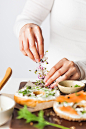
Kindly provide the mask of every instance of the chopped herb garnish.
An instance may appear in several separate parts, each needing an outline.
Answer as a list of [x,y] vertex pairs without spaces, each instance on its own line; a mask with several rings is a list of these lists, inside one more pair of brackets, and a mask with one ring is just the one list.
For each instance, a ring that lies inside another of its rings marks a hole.
[[74,87],[81,87],[81,86],[76,84]]
[[50,93],[47,95],[51,95],[54,96],[56,94],[54,93]]
[[86,110],[85,110],[80,113],[85,114],[86,112]]
[[30,69],[29,71],[31,71]]
[[45,86],[46,89],[49,89],[47,88],[49,87]]
[[31,89],[31,86],[26,86],[27,88],[25,89]]
[[49,90],[44,90],[45,92]]
[[35,88],[40,88],[38,86]]
[[23,90],[25,91],[20,91],[18,92],[23,94],[24,95],[22,96],[27,95],[32,92],[28,90]]
[[75,94],[76,96],[80,96],[82,94],[76,93]]
[[67,103],[69,102],[65,101],[63,102]]
[[31,97],[31,94],[26,95],[29,97]]
[[39,89],[38,89],[36,90],[41,90]]
[[45,96],[48,97],[48,95]]
[[77,104],[77,102],[74,103]]

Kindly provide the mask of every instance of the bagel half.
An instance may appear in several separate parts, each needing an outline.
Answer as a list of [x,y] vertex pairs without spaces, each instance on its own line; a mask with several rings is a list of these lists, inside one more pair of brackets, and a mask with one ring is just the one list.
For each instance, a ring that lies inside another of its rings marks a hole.
[[53,105],[53,108],[56,114],[60,117],[66,119],[70,121],[85,121],[86,119],[86,92],[82,91],[68,95],[64,96],[61,96],[57,97],[56,101]]
[[59,90],[53,89],[49,89],[46,87],[37,86],[31,82],[29,81],[24,87],[17,92],[15,93],[14,98],[14,99],[16,102],[17,103],[21,105],[27,105],[28,107],[32,107],[36,108],[36,107],[38,108],[39,106],[42,107],[43,110],[43,106],[45,108],[53,107],[53,103],[54,103],[56,99],[60,94]]

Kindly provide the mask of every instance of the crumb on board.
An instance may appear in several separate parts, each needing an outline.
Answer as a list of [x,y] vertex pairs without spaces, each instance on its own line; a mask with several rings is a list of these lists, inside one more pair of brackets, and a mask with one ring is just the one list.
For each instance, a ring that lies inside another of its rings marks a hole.
[[78,124],[81,126],[82,126],[82,123]]
[[49,121],[51,121],[51,117],[50,116]]
[[53,121],[58,122],[56,123],[61,124],[61,121],[59,119],[55,118],[53,118]]
[[47,112],[46,116],[50,116],[49,112],[48,114]]
[[77,127],[74,126],[70,127],[70,129],[77,129],[75,128]]
[[31,127],[33,124],[33,122],[30,122]]
[[51,111],[50,114],[51,116],[55,116],[55,113]]

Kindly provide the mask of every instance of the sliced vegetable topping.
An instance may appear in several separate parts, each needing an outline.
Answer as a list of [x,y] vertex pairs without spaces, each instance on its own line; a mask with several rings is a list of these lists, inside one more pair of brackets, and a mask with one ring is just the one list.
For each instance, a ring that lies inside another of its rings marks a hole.
[[60,110],[71,114],[78,115],[77,111],[70,106],[64,107],[66,106],[61,106],[63,107],[59,107]]
[[82,101],[82,100],[86,100],[86,93],[83,91],[82,91],[68,95],[64,96],[60,96],[55,100],[58,102],[64,102],[64,101],[68,102],[72,102],[76,103]]

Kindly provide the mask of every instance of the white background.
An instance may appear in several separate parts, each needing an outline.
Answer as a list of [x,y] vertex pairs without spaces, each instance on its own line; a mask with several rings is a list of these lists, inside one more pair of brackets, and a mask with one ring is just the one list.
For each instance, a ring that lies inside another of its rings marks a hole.
[[[33,72],[29,72],[29,69],[33,69],[38,65],[32,61],[32,60],[28,58],[30,57],[26,57],[20,52],[19,48],[19,44],[18,40],[14,34],[13,30],[13,26],[14,26],[17,15],[20,14],[23,8],[26,1],[27,0],[0,0],[0,78],[3,78],[5,74],[7,68],[10,67],[12,68],[13,74],[12,72],[12,77],[19,78],[35,78],[36,76]],[[45,50],[49,49],[48,48],[49,42],[49,34],[50,30],[49,23],[49,15],[44,22],[43,21],[42,28],[45,44]]]

